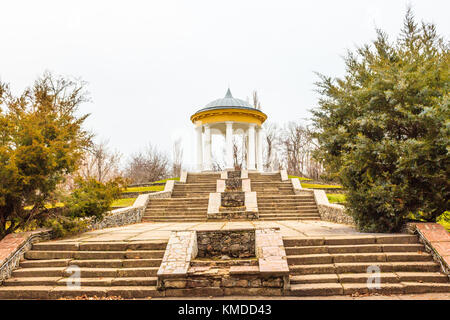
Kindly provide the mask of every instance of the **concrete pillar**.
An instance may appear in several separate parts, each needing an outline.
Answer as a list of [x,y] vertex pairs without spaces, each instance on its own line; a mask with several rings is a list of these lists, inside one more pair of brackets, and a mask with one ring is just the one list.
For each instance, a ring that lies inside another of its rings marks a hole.
[[205,124],[204,126],[205,134],[205,161],[204,163],[203,170],[210,171],[212,170],[212,163],[211,136],[211,132],[209,124]]
[[256,145],[255,140],[255,124],[249,124],[248,133],[248,170],[254,170],[256,169],[255,164],[255,149]]
[[234,169],[233,158],[233,139],[232,141],[233,135],[233,122],[226,122],[226,169]]
[[263,167],[263,152],[262,133],[262,129],[260,126],[257,130],[256,135],[256,154],[257,170],[261,172],[265,171],[264,170]]
[[202,130],[202,126],[200,125],[195,128],[196,134],[196,140],[197,154],[196,163],[197,169],[199,172],[203,170],[203,149]]

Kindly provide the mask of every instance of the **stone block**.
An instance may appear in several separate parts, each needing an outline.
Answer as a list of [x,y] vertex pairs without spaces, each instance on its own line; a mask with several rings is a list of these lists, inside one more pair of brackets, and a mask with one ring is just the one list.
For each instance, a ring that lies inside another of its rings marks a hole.
[[164,280],[164,287],[167,288],[186,288],[187,284],[187,280],[166,280],[168,279]]
[[216,182],[216,192],[219,193],[225,192],[225,180],[219,179]]
[[249,179],[242,179],[242,191],[245,192],[251,192],[251,180]]

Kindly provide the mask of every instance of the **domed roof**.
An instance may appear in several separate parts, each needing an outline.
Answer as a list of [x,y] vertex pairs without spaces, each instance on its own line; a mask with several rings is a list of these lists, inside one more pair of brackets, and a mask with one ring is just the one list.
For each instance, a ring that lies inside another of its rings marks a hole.
[[255,109],[252,105],[245,101],[240,99],[236,98],[233,97],[229,88],[228,89],[224,98],[218,99],[215,100],[209,103],[203,108],[197,111],[196,113],[202,112],[203,111],[216,109],[229,108]]

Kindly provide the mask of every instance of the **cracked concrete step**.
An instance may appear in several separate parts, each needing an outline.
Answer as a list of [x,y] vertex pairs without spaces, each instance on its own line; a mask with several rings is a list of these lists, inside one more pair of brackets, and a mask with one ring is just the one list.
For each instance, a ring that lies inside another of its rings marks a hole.
[[151,250],[117,251],[41,251],[31,250],[26,252],[24,256],[26,259],[33,260],[37,260],[44,259],[42,260],[55,259],[64,259],[71,258],[83,260],[90,259],[119,259],[156,258],[161,258],[164,254],[164,250]]
[[78,289],[73,289],[62,286],[53,287],[51,286],[19,286],[15,287],[0,287],[0,299],[56,299],[64,297],[90,296],[105,297],[120,296],[127,299],[136,298],[157,297],[162,296],[162,293],[153,286],[132,286],[130,287],[126,286],[94,287],[82,286]]

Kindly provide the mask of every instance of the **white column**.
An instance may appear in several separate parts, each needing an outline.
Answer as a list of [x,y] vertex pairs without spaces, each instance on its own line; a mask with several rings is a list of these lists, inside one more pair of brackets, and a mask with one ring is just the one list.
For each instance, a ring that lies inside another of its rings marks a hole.
[[249,124],[248,133],[248,170],[255,170],[255,145],[256,147],[255,138],[255,124]]
[[203,170],[203,150],[202,131],[202,126],[200,125],[195,128],[196,134],[197,155],[197,160],[196,158],[197,163],[196,163],[198,172]]
[[211,132],[209,124],[205,124],[204,126],[205,134],[205,160],[203,168],[203,170],[212,170],[212,163],[211,144]]
[[257,133],[256,141],[257,139],[256,149],[257,153],[256,155],[257,161],[256,159],[257,165],[257,170],[261,172],[263,172],[264,171],[263,166],[263,153],[262,134],[262,129],[260,126],[257,130],[256,135]]
[[226,169],[234,169],[233,158],[233,144],[232,140],[233,134],[233,122],[226,122]]

